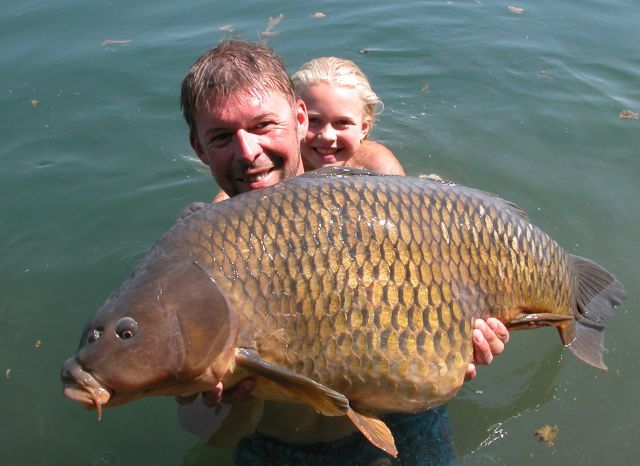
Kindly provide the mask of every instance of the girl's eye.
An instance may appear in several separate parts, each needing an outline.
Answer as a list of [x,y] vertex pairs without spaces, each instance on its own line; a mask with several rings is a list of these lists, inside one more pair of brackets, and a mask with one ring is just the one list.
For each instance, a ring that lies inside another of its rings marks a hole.
[[321,122],[319,118],[314,117],[310,117],[309,120],[309,124],[312,125],[317,125]]
[[138,328],[138,324],[133,318],[129,317],[123,317],[116,323],[115,332],[118,337],[125,340],[134,337],[137,332]]

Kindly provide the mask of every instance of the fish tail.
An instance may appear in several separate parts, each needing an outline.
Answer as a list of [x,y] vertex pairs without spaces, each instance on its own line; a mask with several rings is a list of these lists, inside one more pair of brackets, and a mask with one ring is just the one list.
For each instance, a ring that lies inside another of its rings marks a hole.
[[577,276],[577,294],[575,308],[575,320],[569,324],[558,328],[562,340],[565,345],[576,357],[593,366],[606,371],[607,367],[603,362],[605,320],[613,315],[615,308],[623,302],[626,297],[626,292],[622,284],[606,270],[597,264],[585,258],[578,256],[572,256]]

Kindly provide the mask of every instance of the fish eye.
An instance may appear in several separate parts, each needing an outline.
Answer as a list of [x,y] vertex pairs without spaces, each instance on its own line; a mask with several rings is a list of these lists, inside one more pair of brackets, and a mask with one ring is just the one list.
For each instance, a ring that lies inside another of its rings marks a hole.
[[129,317],[122,317],[117,323],[115,328],[115,332],[118,337],[125,340],[133,337],[136,333],[138,328],[138,324],[133,318]]

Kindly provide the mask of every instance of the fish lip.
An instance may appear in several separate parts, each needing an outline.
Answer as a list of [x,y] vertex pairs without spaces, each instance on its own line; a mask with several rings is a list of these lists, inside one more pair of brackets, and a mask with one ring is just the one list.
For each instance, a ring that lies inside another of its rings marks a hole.
[[89,409],[93,407],[97,409],[100,417],[102,406],[107,404],[115,395],[115,390],[109,388],[98,380],[94,375],[84,368],[76,358],[72,357],[67,360],[64,365],[62,370],[61,377],[63,384],[63,393],[66,397],[75,401],[79,401]]
[[63,387],[63,392],[64,396],[72,400],[80,402],[88,408],[94,408],[98,405],[106,405],[112,399],[116,392],[103,386],[94,387],[90,387],[75,383],[66,383]]

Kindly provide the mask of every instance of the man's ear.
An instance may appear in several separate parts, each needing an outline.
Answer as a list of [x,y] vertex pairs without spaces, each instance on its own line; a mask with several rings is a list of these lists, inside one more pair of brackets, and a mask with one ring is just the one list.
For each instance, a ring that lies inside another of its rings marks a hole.
[[209,162],[199,141],[195,132],[191,131],[189,135],[189,139],[191,146],[198,157],[205,165],[209,166]]
[[306,105],[302,99],[297,98],[295,107],[297,124],[298,140],[301,141],[305,138],[308,128],[308,117]]

